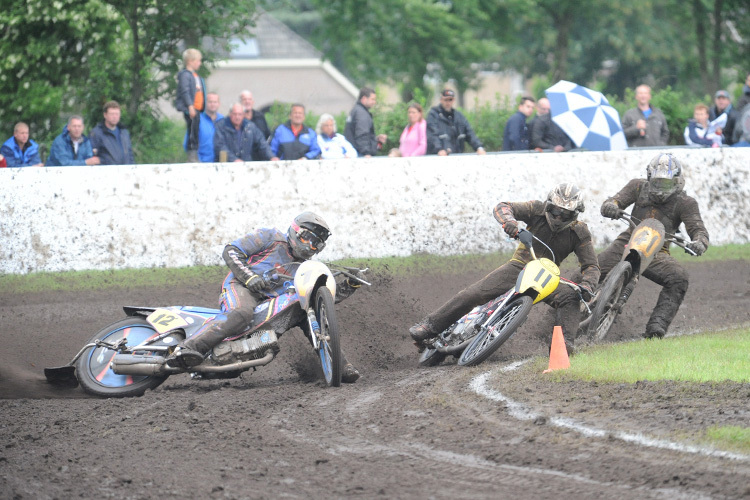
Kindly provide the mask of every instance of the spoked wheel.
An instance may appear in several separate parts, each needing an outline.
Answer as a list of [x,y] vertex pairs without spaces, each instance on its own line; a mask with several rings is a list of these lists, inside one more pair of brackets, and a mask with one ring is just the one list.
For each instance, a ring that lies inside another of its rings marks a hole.
[[419,365],[423,367],[429,367],[436,366],[446,359],[446,354],[439,351],[435,349],[425,348],[420,357],[419,361]]
[[[81,386],[88,393],[103,397],[122,397],[141,396],[146,390],[155,388],[163,382],[167,377],[157,376],[144,376],[122,375],[114,373],[110,367],[110,363],[117,352],[104,347],[91,347],[84,352],[76,363],[77,376]],[[94,336],[89,342],[97,339],[114,345],[123,338],[127,338],[127,346],[135,346],[159,335],[145,319],[136,317],[129,317],[106,327]]]
[[472,342],[463,352],[457,363],[462,366],[476,366],[491,356],[504,342],[508,340],[525,321],[533,304],[533,298],[523,295],[515,298],[508,302],[499,315],[489,324],[483,327],[482,331],[476,336]]
[[607,276],[596,299],[596,304],[593,310],[588,327],[588,335],[593,339],[597,341],[604,340],[607,335],[619,312],[614,306],[620,298],[623,290],[630,279],[632,270],[631,264],[626,261],[621,261],[613,268]]
[[342,372],[340,342],[338,325],[334,307],[334,300],[330,291],[322,285],[317,291],[314,304],[315,306],[315,313],[320,329],[319,345],[318,352],[325,379],[328,386],[340,387],[341,382],[341,376]]

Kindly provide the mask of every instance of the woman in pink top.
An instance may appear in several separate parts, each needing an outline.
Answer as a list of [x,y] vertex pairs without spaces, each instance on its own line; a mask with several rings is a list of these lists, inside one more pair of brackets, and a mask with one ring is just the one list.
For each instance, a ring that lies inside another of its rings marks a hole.
[[420,104],[414,102],[409,104],[407,111],[409,124],[405,128],[401,135],[399,149],[403,157],[416,156],[425,155],[427,143],[426,138],[426,122],[423,118],[423,110]]

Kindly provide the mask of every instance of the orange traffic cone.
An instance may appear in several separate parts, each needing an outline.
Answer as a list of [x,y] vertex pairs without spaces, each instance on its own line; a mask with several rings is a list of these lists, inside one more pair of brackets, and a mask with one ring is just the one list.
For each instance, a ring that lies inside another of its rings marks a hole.
[[555,370],[570,368],[570,363],[567,352],[562,331],[561,326],[554,326],[550,352],[550,357],[548,369],[543,371],[543,373],[548,373]]

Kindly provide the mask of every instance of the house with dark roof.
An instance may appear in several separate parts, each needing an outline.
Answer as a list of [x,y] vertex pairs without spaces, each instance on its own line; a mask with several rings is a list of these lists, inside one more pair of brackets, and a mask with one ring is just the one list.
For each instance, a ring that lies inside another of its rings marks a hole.
[[[231,104],[239,100],[239,94],[244,90],[250,90],[253,94],[256,109],[262,109],[276,101],[288,103],[301,103],[316,114],[348,112],[356,101],[359,89],[329,62],[322,59],[322,53],[284,24],[260,10],[254,26],[248,28],[249,36],[244,40],[233,40],[234,49],[224,59],[216,62],[206,82],[208,90],[219,94],[221,104],[220,112],[226,115]],[[177,118],[181,116],[171,103],[163,102],[160,107],[165,116]]]

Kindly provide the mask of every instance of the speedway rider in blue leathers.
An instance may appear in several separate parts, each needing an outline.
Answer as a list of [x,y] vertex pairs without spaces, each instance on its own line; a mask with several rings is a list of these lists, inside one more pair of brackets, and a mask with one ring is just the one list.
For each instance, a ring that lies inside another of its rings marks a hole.
[[[293,275],[298,263],[309,259],[324,248],[326,240],[331,234],[327,223],[319,216],[311,212],[304,212],[295,218],[286,233],[274,228],[258,229],[228,244],[223,251],[223,257],[230,270],[224,281],[220,297],[220,308],[223,313],[207,323],[194,335],[180,344],[167,359],[167,364],[174,367],[189,368],[202,363],[206,354],[223,339],[239,335],[252,324],[255,307],[262,301],[279,294],[279,289],[269,289],[263,274],[269,271]],[[336,302],[345,299],[359,287],[358,283],[348,278],[337,284]],[[360,377],[359,373],[346,359],[342,351],[342,382],[353,383]]]

